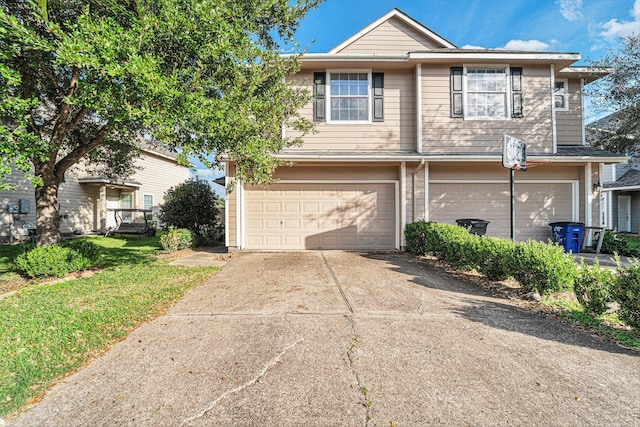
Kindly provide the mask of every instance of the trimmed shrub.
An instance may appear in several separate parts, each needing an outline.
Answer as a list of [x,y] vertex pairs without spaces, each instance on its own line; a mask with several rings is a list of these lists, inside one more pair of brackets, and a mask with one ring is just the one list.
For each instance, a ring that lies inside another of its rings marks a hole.
[[69,273],[87,269],[93,265],[93,261],[79,252],[72,248],[59,245],[49,245],[36,248],[16,257],[15,264],[20,273],[31,278],[44,277],[62,277]]
[[572,289],[577,270],[573,257],[565,253],[560,246],[533,241],[523,243],[491,237],[472,235],[463,227],[447,224],[421,221],[406,225],[407,249],[415,255],[431,255],[448,262],[461,269],[476,269],[492,280],[503,280],[513,276],[523,287],[543,293]]
[[431,224],[424,221],[417,221],[406,225],[405,231],[406,241],[406,247],[407,251],[415,255],[422,256],[429,255],[428,250],[427,237],[430,233]]
[[640,328],[640,263],[634,261],[631,265],[623,267],[618,263],[617,272],[618,276],[617,285],[613,287],[612,292],[613,299],[619,304],[618,316],[627,324],[635,328]]
[[582,261],[574,283],[574,290],[576,297],[585,310],[597,316],[602,315],[608,308],[608,303],[612,301],[611,289],[615,279],[614,275],[610,270],[600,267],[596,259],[596,263],[592,266],[586,264]]
[[70,240],[61,241],[60,246],[61,246],[73,249],[85,257],[93,262],[97,260],[99,253],[100,249],[101,248],[94,243],[90,241],[84,240],[79,240],[74,239]]
[[562,290],[571,290],[578,269],[572,256],[564,252],[563,248],[555,244],[544,243],[532,240],[526,243],[518,242],[515,248],[513,268],[513,276],[526,289],[544,294]]
[[492,237],[483,237],[480,241],[481,244],[478,247],[478,271],[486,275],[489,279],[498,281],[507,279],[513,276],[513,266],[515,262],[515,255],[516,243],[510,240],[506,240]]
[[191,248],[193,245],[193,238],[192,234],[189,230],[185,229],[180,229],[170,226],[168,232],[164,235],[160,237],[160,242],[163,248],[167,252],[174,252],[181,249]]

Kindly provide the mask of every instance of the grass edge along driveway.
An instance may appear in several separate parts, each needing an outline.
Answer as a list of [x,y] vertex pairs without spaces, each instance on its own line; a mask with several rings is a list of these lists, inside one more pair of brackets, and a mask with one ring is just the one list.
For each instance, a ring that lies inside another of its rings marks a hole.
[[156,239],[134,242],[129,251],[125,248],[128,244],[127,239],[95,239],[103,248],[106,269],[91,276],[67,281],[24,287],[14,294],[0,300],[0,417],[14,418],[25,404],[38,399],[58,381],[81,367],[125,337],[138,326],[162,314],[189,290],[201,283],[216,271],[215,267],[188,268],[168,265],[169,258],[161,260],[149,255],[160,252]]

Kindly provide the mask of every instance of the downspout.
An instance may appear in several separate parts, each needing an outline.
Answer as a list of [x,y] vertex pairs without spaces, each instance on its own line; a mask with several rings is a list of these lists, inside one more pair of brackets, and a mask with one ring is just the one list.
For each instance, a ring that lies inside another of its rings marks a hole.
[[551,108],[552,130],[552,153],[557,155],[557,140],[556,119],[555,96],[555,69],[554,64],[551,64],[550,67],[551,95]]
[[416,151],[421,154],[423,151],[423,137],[422,133],[423,129],[422,112],[422,68],[420,62],[416,66],[416,91],[415,95],[416,97],[415,101],[416,107]]
[[423,159],[422,159],[412,174],[412,189],[413,193],[412,197],[413,215],[412,217],[414,222],[417,221],[417,211],[416,194],[416,190],[417,186],[416,183],[417,179],[416,176],[419,171],[423,168],[425,164],[425,160]]
[[404,232],[406,227],[407,207],[406,201],[407,199],[407,188],[406,175],[407,173],[406,162],[402,162],[400,170],[400,178],[401,206],[401,210],[400,212],[401,216],[400,220],[401,224],[401,250],[406,246]]
[[[592,206],[593,205],[592,198],[593,194],[592,183],[592,163],[590,162],[585,165],[585,193],[584,191],[585,199],[585,226],[592,226],[592,213],[593,215]],[[586,245],[591,245],[590,234]]]
[[427,161],[424,168],[424,221],[430,221],[429,202],[429,165]]
[[[580,82],[580,90],[581,110],[581,114],[582,118],[581,123],[582,124],[581,129],[581,136],[582,146],[586,145],[585,122],[584,98],[584,83],[585,79],[581,77]],[[601,169],[600,167],[600,171],[601,173]]]

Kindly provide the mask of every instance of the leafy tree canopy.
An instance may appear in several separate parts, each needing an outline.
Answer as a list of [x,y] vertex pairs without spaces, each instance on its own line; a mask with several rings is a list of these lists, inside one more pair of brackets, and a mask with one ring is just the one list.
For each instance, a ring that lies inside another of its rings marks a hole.
[[586,91],[586,95],[590,97],[593,109],[598,113],[611,113],[610,115],[596,122],[590,127],[589,142],[593,145],[619,153],[634,155],[639,153],[640,147],[636,142],[640,140],[640,34],[622,38],[622,43],[619,49],[610,51],[607,55],[597,61],[591,61],[591,65],[600,69],[608,71],[608,74],[590,86]]
[[177,152],[184,158],[194,154],[211,167],[217,162],[208,160],[211,154],[224,155],[236,161],[238,176],[250,182],[267,182],[277,164],[273,155],[283,147],[298,143],[300,139],[281,139],[282,123],[303,132],[311,130],[312,124],[298,115],[297,110],[309,101],[309,92],[293,88],[284,82],[284,77],[295,72],[299,63],[299,55],[279,56],[279,42],[296,45],[293,36],[301,18],[322,0],[92,0],[0,0],[0,185],[13,165],[25,173],[32,171],[36,188],[37,231],[40,245],[58,240],[57,190],[67,170],[82,159],[89,163],[102,165],[101,174],[110,177],[121,177],[130,172],[137,149],[136,140],[142,138]]

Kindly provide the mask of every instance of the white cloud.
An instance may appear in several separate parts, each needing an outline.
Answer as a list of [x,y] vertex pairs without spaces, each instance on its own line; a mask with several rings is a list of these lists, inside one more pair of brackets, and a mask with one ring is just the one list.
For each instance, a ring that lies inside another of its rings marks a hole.
[[198,177],[198,179],[204,180],[208,180],[214,178],[214,171],[211,169],[196,169],[195,171],[191,170],[191,175],[193,178]]
[[470,45],[465,45],[461,47],[463,48],[461,49],[479,50],[483,50],[487,48],[485,48],[480,46]]
[[600,24],[599,27],[603,30],[598,34],[610,40],[620,37],[625,37],[634,34],[640,34],[640,0],[636,0],[630,13],[634,21],[619,21],[616,19],[612,19],[607,22]]
[[505,46],[501,49],[511,50],[532,51],[544,51],[549,49],[550,45],[544,42],[537,40],[521,40],[515,39],[507,42]]
[[570,21],[576,21],[580,20],[583,16],[582,11],[582,6],[583,0],[559,0],[558,2],[560,6],[560,12],[564,18]]

